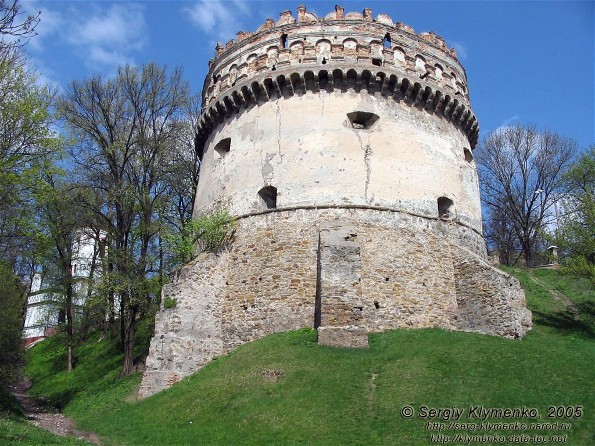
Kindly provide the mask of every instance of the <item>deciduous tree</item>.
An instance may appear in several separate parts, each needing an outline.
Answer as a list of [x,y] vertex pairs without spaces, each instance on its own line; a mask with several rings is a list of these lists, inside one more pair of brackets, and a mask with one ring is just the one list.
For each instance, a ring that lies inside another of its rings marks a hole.
[[562,185],[564,192],[564,198],[560,209],[561,215],[559,221],[560,225],[558,229],[556,241],[565,257],[567,265],[571,266],[580,274],[588,277],[595,283],[595,146],[592,146],[577,160],[563,176]]
[[79,150],[75,157],[80,171],[80,182],[93,192],[93,200],[85,204],[95,213],[97,221],[108,236],[108,268],[103,274],[109,296],[117,297],[120,303],[120,332],[124,356],[123,375],[133,371],[133,355],[135,324],[138,315],[146,311],[154,296],[151,277],[158,271],[158,242],[164,205],[168,200],[167,168],[172,151],[180,141],[180,133],[186,130],[186,111],[188,106],[189,89],[179,68],[168,73],[165,67],[149,64],[139,69],[129,66],[121,67],[115,79],[107,80],[96,76],[82,82],[73,82],[60,102],[61,113],[79,138]]
[[21,356],[21,341],[22,331],[23,309],[26,293],[24,288],[18,278],[12,271],[11,265],[9,265],[4,262],[0,261],[0,282],[2,285],[0,288],[0,393],[14,380],[17,369],[18,369]]
[[553,208],[559,196],[557,192],[562,174],[572,161],[576,152],[576,143],[572,140],[548,131],[540,131],[528,126],[516,126],[498,130],[488,135],[482,142],[476,151],[476,159],[479,167],[480,181],[483,202],[488,210],[488,218],[507,219],[524,255],[527,265],[533,265],[536,260],[537,243],[545,228],[554,218],[555,213]]

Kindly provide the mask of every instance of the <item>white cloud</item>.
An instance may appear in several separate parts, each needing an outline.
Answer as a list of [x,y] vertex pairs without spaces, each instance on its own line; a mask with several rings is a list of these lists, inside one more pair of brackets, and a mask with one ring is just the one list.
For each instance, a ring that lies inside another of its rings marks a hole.
[[143,46],[144,42],[143,34],[146,28],[142,7],[137,4],[130,4],[128,5],[113,5],[107,10],[100,10],[82,22],[74,26],[71,41],[80,45],[99,46],[106,47],[123,46],[128,49],[137,49]]
[[[240,18],[251,15],[251,9],[246,0],[234,0],[225,2],[221,0],[200,0],[191,7],[183,8],[183,12],[188,15],[192,22],[211,38],[211,43],[214,44],[218,41],[224,43],[234,38],[237,32],[242,30],[242,23]],[[254,31],[252,30],[243,30],[245,31]]]
[[63,53],[69,47],[88,69],[113,74],[117,66],[127,63],[133,64],[135,52],[142,50],[147,42],[147,28],[144,7],[138,3],[128,4],[78,3],[69,3],[67,7],[60,8],[49,3],[40,4],[35,1],[25,1],[22,8],[29,14],[41,10],[41,19],[36,30],[38,35],[29,42],[27,46],[36,65],[41,65],[35,60],[44,53],[52,40],[61,44]]
[[31,59],[32,65],[36,74],[36,85],[47,87],[52,90],[58,91],[58,92],[62,90],[62,86],[60,84],[57,80],[59,76],[55,71],[45,65],[41,59],[33,57]]
[[83,57],[86,65],[96,69],[113,69],[123,63],[132,63],[134,52],[142,49],[146,43],[146,24],[142,5],[136,4],[117,4],[105,9],[100,9],[96,7],[91,15],[80,15],[76,18],[71,18],[75,23],[65,37],[70,44],[79,50],[79,54]]
[[65,20],[59,12],[51,10],[44,6],[39,4],[35,1],[26,1],[22,3],[23,8],[22,10],[24,15],[33,15],[40,13],[39,19],[40,19],[35,29],[37,35],[28,42],[27,47],[30,50],[39,52],[44,50],[44,43],[58,32],[62,28],[65,26]]

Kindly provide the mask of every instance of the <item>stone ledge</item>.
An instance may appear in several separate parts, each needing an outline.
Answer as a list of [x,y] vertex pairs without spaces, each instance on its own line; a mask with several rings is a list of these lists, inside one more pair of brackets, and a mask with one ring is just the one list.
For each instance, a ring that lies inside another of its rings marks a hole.
[[369,347],[368,340],[368,331],[365,327],[346,326],[344,327],[318,327],[318,343],[324,345],[335,347],[352,348],[365,348]]

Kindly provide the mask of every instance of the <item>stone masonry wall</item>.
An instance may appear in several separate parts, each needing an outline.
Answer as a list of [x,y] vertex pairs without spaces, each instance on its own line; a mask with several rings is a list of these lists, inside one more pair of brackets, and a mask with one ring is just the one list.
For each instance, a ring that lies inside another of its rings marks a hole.
[[453,246],[453,251],[457,302],[459,315],[457,329],[466,331],[479,332],[513,338],[520,338],[532,327],[531,313],[526,307],[524,293],[517,279],[491,266],[487,262],[472,255],[465,249],[459,246]]
[[174,308],[165,309],[162,304],[161,311],[157,313],[155,323],[155,335],[151,341],[149,353],[146,363],[146,368],[139,391],[139,397],[143,398],[172,385],[183,377],[195,372],[214,357],[223,353],[224,345],[221,330],[223,292],[227,273],[228,253],[219,256],[202,254],[177,272],[171,279],[170,283],[164,286],[162,293],[163,301],[167,297],[175,299],[176,304]]
[[366,272],[363,285],[366,294],[367,326],[370,331],[381,331],[391,328],[413,328],[430,327],[455,328],[453,322],[457,315],[452,260],[449,240],[432,230],[416,231],[407,228],[375,227],[371,225],[363,228],[363,258]]
[[311,221],[305,221],[291,213],[266,214],[255,219],[245,219],[240,221],[229,259],[229,272],[227,279],[221,319],[223,341],[227,349],[272,333],[302,328],[313,324],[316,287],[316,262],[318,239],[318,231]]
[[366,347],[368,332],[399,328],[437,327],[499,335],[514,338],[524,335],[531,325],[531,313],[526,310],[523,291],[515,280],[490,266],[475,253],[458,246],[458,233],[449,232],[453,222],[426,219],[399,213],[357,209],[300,210],[265,213],[239,219],[230,249],[218,255],[202,255],[179,271],[164,289],[164,296],[176,298],[176,308],[161,310],[157,316],[155,332],[139,395],[145,397],[168,387],[185,376],[196,371],[215,356],[223,354],[240,345],[272,333],[307,327],[318,327],[319,342],[335,346]]

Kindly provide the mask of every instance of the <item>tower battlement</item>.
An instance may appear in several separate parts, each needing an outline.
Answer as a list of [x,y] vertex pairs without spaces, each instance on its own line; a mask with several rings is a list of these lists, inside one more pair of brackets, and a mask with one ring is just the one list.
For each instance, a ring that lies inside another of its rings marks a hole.
[[296,18],[284,11],[277,21],[267,20],[255,33],[238,33],[237,39],[218,47],[203,88],[203,111],[196,130],[196,148],[201,156],[200,178],[194,205],[195,217],[224,208],[238,220],[231,242],[216,254],[203,253],[176,272],[162,294],[177,302],[175,308],[162,308],[156,318],[156,328],[139,395],[146,396],[168,387],[218,356],[244,343],[277,332],[309,327],[317,328],[319,343],[344,347],[367,347],[368,333],[397,328],[435,327],[519,338],[531,328],[531,316],[518,281],[488,265],[483,235],[478,177],[472,151],[477,141],[478,125],[470,106],[465,70],[441,37],[432,33],[416,34],[412,29],[381,13],[374,20],[370,8],[360,13],[346,13],[340,6],[321,20],[300,5]]
[[217,56],[209,62],[210,68],[204,83],[203,94],[204,112],[198,128],[198,146],[203,145],[211,130],[229,115],[264,101],[286,98],[309,91],[344,91],[351,89],[389,97],[446,118],[465,132],[472,149],[477,142],[479,130],[477,119],[471,111],[465,71],[457,59],[455,50],[447,48],[443,38],[432,32],[416,34],[412,28],[401,23],[395,23],[387,14],[380,14],[373,20],[371,9],[365,9],[363,13],[345,13],[341,7],[321,19],[299,6],[297,21],[289,11],[282,12],[277,21],[269,19],[254,33],[239,32],[236,39],[216,47]]

